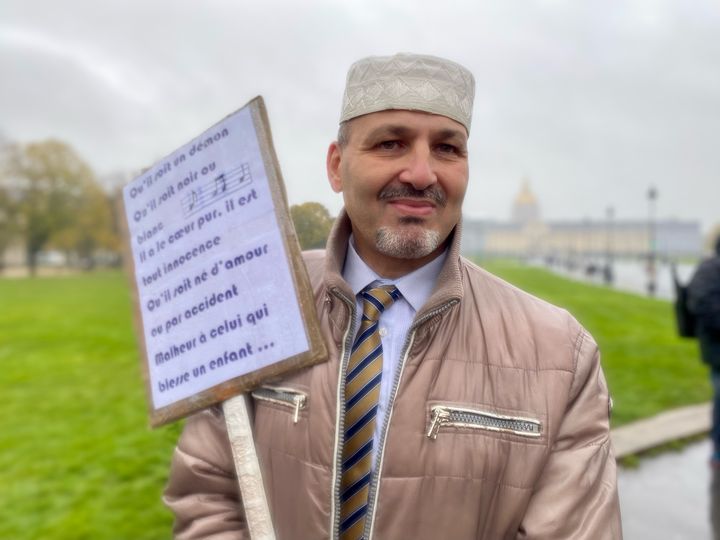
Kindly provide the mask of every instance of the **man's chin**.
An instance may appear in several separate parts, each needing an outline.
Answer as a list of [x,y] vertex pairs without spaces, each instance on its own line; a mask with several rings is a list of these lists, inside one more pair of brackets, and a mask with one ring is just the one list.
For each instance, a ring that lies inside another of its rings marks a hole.
[[376,234],[376,249],[385,255],[396,258],[405,259],[417,259],[429,255],[439,247],[443,240],[438,232],[421,226],[423,220],[419,219],[420,224],[414,222],[419,218],[402,218],[414,220],[411,222],[404,221],[400,227],[381,227]]

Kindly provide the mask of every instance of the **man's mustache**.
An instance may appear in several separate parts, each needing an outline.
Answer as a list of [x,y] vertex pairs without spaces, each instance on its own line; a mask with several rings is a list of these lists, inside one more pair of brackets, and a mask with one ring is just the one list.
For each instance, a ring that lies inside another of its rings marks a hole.
[[436,183],[423,190],[418,190],[407,184],[400,185],[389,185],[382,190],[378,196],[378,200],[387,200],[401,198],[424,200],[433,201],[437,206],[444,207],[447,203],[447,198],[445,192]]

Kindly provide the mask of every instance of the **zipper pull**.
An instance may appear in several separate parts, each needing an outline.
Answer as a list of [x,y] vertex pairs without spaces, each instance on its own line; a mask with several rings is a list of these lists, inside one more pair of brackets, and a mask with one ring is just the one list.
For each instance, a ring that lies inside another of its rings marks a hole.
[[442,424],[446,423],[450,417],[450,413],[448,409],[444,407],[437,406],[432,408],[433,415],[430,427],[426,436],[434,440],[437,438],[438,431]]
[[300,409],[304,406],[305,400],[305,396],[301,395],[298,395],[293,398],[293,400],[295,403],[293,422],[295,424],[298,422]]

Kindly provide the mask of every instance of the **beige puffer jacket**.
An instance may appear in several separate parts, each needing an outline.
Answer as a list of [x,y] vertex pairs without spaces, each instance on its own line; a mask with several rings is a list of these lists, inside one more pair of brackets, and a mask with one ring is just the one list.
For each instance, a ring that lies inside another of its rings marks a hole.
[[[615,462],[609,443],[609,398],[595,342],[566,311],[545,303],[496,278],[459,256],[458,231],[432,296],[416,316],[394,384],[371,492],[366,539],[490,539],[600,540],[621,538]],[[335,538],[338,524],[337,486],[340,445],[335,433],[342,433],[339,386],[351,342],[354,296],[340,275],[350,229],[348,219],[342,215],[332,233],[327,253],[311,252],[305,255],[330,361],[287,377],[254,394],[254,425],[257,448],[277,536],[281,540]],[[247,539],[232,459],[221,412],[213,408],[189,418],[175,453],[164,502],[176,513],[175,534],[178,539]]]

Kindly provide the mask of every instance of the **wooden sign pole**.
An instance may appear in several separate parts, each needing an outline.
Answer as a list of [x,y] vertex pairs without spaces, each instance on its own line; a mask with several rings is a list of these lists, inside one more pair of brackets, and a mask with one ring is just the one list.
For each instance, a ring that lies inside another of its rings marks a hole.
[[241,394],[223,402],[223,409],[229,438],[232,449],[246,519],[250,535],[252,540],[275,540],[275,536],[259,463],[254,442],[247,404],[248,394]]

